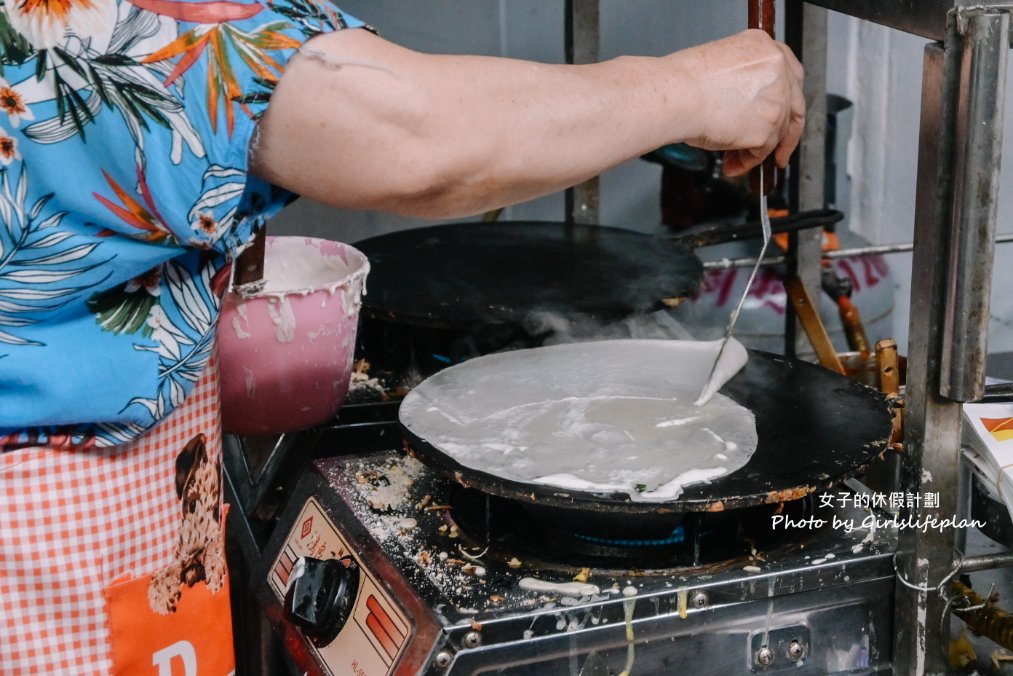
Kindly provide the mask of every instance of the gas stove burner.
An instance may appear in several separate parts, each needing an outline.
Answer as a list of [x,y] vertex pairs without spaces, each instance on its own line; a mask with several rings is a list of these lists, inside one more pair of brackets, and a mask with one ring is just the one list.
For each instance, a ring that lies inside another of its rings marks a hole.
[[[897,530],[814,528],[772,531],[771,514],[861,523],[867,511],[811,499],[715,513],[660,515],[656,523],[626,514],[626,532],[592,512],[569,509],[531,511],[524,498],[514,501],[465,488],[390,448],[373,454],[317,459],[294,488],[268,545],[255,585],[267,615],[299,669],[313,673],[355,673],[440,675],[585,673],[597,662],[593,673],[621,673],[635,644],[636,674],[673,673],[690,656],[703,660],[689,668],[702,673],[796,672],[800,674],[888,673]],[[356,561],[359,575],[353,610],[334,639],[324,646],[285,603],[291,570],[299,557]],[[755,666],[755,655],[766,644],[776,657],[769,667]],[[804,647],[801,660],[788,652],[793,643]],[[338,438],[324,435],[324,446],[334,448]],[[663,541],[646,547],[643,540]]]
[[573,536],[579,539],[609,546],[624,547],[651,547],[682,543],[685,538],[685,532],[683,527],[679,526],[667,537],[663,538],[645,539],[616,539],[602,538],[576,533],[572,533]]
[[653,520],[623,515],[619,524],[613,514],[554,508],[493,496],[474,489],[455,487],[449,498],[450,509],[444,513],[448,523],[476,547],[488,549],[487,556],[506,562],[515,559],[536,563],[541,568],[572,572],[588,567],[604,570],[625,571],[721,570],[778,553],[797,549],[818,534],[819,530],[774,531],[770,516],[779,513],[801,520],[814,512],[814,500],[811,496],[787,503],[709,513],[659,514]]

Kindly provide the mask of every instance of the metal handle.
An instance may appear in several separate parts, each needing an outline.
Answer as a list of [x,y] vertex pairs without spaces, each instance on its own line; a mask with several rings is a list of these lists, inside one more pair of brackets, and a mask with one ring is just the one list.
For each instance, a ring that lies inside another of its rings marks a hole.
[[[743,240],[762,238],[761,222],[748,222],[731,224],[723,223],[698,229],[688,232],[663,237],[663,239],[673,240],[682,244],[689,248],[695,248]],[[816,209],[770,219],[772,234],[791,233],[813,228],[823,228],[832,226],[844,219],[843,212],[831,209]]]
[[233,285],[237,288],[260,282],[263,278],[266,238],[266,225],[260,227],[255,233],[254,238],[250,246],[237,257],[234,264]]
[[748,27],[754,29],[763,29],[770,37],[774,38],[775,8],[775,4],[774,0],[749,0],[748,5]]
[[784,284],[788,299],[795,311],[812,345],[820,364],[824,367],[841,375],[846,375],[818,313],[813,304],[804,285],[798,277],[789,277],[784,280]]
[[[764,30],[771,38],[775,38],[775,0],[748,0],[748,28]],[[765,159],[762,164],[750,172],[750,186],[754,193],[759,193],[762,187],[764,194],[769,193],[776,186],[777,174],[774,158],[770,156]],[[763,179],[761,183],[761,172]]]

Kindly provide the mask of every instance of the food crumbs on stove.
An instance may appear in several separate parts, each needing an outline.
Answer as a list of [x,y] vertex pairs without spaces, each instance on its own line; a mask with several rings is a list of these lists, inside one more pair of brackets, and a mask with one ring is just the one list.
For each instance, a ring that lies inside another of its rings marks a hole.
[[417,510],[421,511],[427,507],[431,503],[432,499],[432,495],[426,494],[416,505]]
[[747,565],[742,568],[745,572],[753,573],[757,573],[761,572],[761,568],[760,568],[756,566]]
[[482,558],[489,550],[489,546],[486,546],[483,550],[476,554],[469,554],[460,543],[457,547],[461,555],[470,560],[478,560]]
[[366,501],[372,509],[378,512],[387,512],[392,511],[392,507],[389,503],[379,499],[370,498]]
[[439,526],[438,531],[441,534],[445,534],[448,532],[449,528],[446,524],[442,524],[444,525]]
[[477,631],[481,631],[483,627],[483,625],[475,620],[473,618],[470,622],[470,626],[472,630]]
[[449,556],[447,552],[443,551],[441,551],[438,555],[439,560],[446,562]]
[[373,483],[378,481],[383,477],[377,470],[364,470],[356,473],[355,478],[357,483],[362,484]]
[[410,530],[416,528],[418,522],[413,518],[405,518],[400,520],[398,525],[404,530]]
[[590,567],[584,567],[578,574],[573,577],[573,580],[579,582],[587,582],[590,576]]
[[431,561],[431,553],[427,550],[423,550],[418,553],[417,561],[422,565],[426,566],[430,565]]
[[520,560],[513,556],[507,563],[510,568],[516,569],[521,567],[522,563]]
[[489,601],[495,605],[502,604],[505,600],[505,596],[494,594],[489,596]]

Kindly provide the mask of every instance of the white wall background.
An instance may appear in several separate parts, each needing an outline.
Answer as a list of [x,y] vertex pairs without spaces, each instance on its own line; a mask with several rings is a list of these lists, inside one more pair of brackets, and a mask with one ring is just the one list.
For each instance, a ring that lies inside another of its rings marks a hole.
[[[855,103],[848,157],[851,199],[837,206],[848,213],[848,228],[874,243],[910,242],[912,238],[923,39],[830,13],[828,36],[828,92],[841,94]],[[337,0],[344,10],[376,26],[384,37],[414,49],[433,52],[499,55],[550,62],[563,62],[563,3],[540,0],[435,0],[412,4],[383,0]],[[601,0],[602,59],[621,54],[661,54],[739,31],[745,24],[745,0]],[[601,223],[649,232],[659,224],[658,195],[660,168],[637,159],[602,176]],[[290,206],[270,225],[272,232],[310,234],[351,242],[385,232],[422,225],[426,222],[380,214],[333,210],[303,199]],[[990,339],[990,351],[1013,351],[1013,297],[1007,293],[1013,279],[1013,245],[997,248]],[[890,256],[895,282],[894,336],[905,346],[908,329],[910,254]],[[508,208],[502,219],[559,220],[564,216],[561,194]],[[999,231],[1013,231],[1013,205],[1010,200],[1013,171],[1006,171],[999,203]],[[1010,153],[1011,131],[1007,131],[1004,151]],[[1013,116],[1013,104],[1009,105],[1007,118]]]

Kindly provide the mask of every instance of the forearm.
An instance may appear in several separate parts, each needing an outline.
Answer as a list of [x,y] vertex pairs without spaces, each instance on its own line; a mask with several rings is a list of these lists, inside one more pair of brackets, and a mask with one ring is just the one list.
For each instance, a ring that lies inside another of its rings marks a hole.
[[[497,59],[445,57],[435,59],[425,93],[431,113],[409,146],[408,157],[425,167],[425,156],[437,148],[439,154],[430,162],[429,191],[410,209],[436,210],[431,215],[472,213],[558,191],[677,138],[672,131],[673,120],[689,118],[678,111],[682,102],[670,73],[653,66],[648,59],[627,57],[595,65],[574,68]],[[449,106],[437,106],[440,100],[452,102]]]
[[260,125],[260,142],[253,152],[252,169],[261,176],[291,190],[335,206],[393,211],[417,216],[444,217],[470,214],[559,190],[663,144],[682,141],[710,150],[726,150],[724,169],[731,175],[743,174],[770,154],[784,167],[801,134],[806,110],[801,92],[802,67],[786,47],[758,31],[750,31],[661,57],[625,57],[587,66],[554,65],[487,57],[425,55],[404,49],[362,31],[343,31],[314,39],[290,64]]
[[[461,216],[555,192],[656,147],[694,135],[692,76],[674,56],[664,58],[626,57],[594,65],[575,67],[485,57],[424,55],[405,50],[364,33],[325,36],[309,45],[326,56],[295,59],[264,121],[261,146],[255,155],[254,170],[273,181],[322,202],[347,208],[380,209],[427,217]],[[298,87],[317,87],[312,103],[294,93]]]

